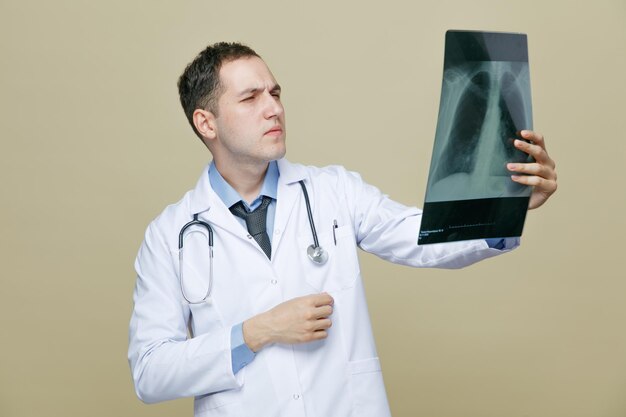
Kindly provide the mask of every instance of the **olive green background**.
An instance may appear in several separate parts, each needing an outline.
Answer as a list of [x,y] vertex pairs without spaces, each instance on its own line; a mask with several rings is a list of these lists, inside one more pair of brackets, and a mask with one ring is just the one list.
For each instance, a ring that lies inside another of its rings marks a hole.
[[512,253],[459,271],[415,270],[386,263],[366,254],[362,258],[369,304],[393,416],[464,417],[622,417],[626,415],[626,282],[623,270],[626,202],[624,181],[626,100],[626,1],[297,1],[34,1],[0,0],[0,171],[1,177],[0,416],[192,416],[191,399],[144,406],[135,396],[126,358],[127,332],[134,278],[133,261],[148,222],[193,185],[210,156],[188,126],[178,102],[175,81],[185,66],[206,44],[224,39],[250,43],[265,59],[283,87],[288,125],[288,159],[309,164],[343,164],[403,203],[422,206],[439,103],[445,31],[450,28],[524,32],[528,34],[535,127],[546,135],[550,153],[557,162],[560,189],[547,205],[528,214],[522,247]]

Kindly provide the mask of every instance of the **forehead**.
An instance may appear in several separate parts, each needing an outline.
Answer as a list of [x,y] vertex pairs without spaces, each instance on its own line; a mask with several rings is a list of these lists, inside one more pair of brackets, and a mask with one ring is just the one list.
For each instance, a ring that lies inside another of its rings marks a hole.
[[263,60],[257,57],[246,57],[223,63],[220,69],[220,80],[225,88],[225,94],[235,94],[241,91],[252,88],[266,88],[271,89],[276,84],[276,80]]

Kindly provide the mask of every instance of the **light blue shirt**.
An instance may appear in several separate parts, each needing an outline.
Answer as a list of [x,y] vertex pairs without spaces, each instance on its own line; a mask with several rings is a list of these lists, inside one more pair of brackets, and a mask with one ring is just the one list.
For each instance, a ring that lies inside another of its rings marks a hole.
[[490,248],[494,248],[497,249],[502,250],[507,248],[506,242],[504,238],[488,238],[490,239],[485,239],[486,242]]
[[[276,161],[271,161],[268,167],[262,187],[259,196],[249,205],[232,186],[224,179],[215,166],[212,161],[209,168],[209,179],[212,188],[224,203],[227,208],[241,201],[248,212],[253,211],[262,203],[262,196],[272,197],[272,199],[268,207],[266,221],[266,230],[271,243],[273,233],[275,214],[279,173]],[[231,328],[231,358],[233,373],[236,373],[254,359],[255,354],[247,345],[244,340],[242,327],[243,323],[239,323]],[[234,216],[245,229],[247,227],[244,219]]]
[[[260,193],[252,203],[248,204],[230,184],[224,179],[215,166],[212,161],[209,168],[209,178],[211,186],[215,192],[223,202],[228,209],[241,200],[245,208],[248,212],[254,211],[262,202],[262,196],[267,196],[273,198],[268,207],[266,222],[266,228],[269,239],[272,241],[276,204],[279,173],[276,161],[271,161],[268,167]],[[245,229],[246,225],[245,220],[236,216],[235,217]]]
[[[216,193],[228,208],[242,200],[247,211],[252,211],[259,207],[262,202],[262,197],[267,196],[273,198],[268,207],[266,222],[266,228],[269,239],[272,240],[274,222],[276,205],[278,180],[280,175],[276,161],[272,161],[269,165],[265,177],[259,196],[249,205],[230,184],[228,184],[218,171],[212,161],[209,168],[209,178],[211,186]],[[231,327],[231,353],[232,369],[235,374],[254,359],[256,355],[247,345],[244,340],[242,327],[244,323],[240,323]],[[506,243],[505,239],[496,238],[492,239],[485,239],[490,248],[494,248],[502,250],[506,248]],[[234,216],[245,229],[246,227],[245,220],[236,216]]]

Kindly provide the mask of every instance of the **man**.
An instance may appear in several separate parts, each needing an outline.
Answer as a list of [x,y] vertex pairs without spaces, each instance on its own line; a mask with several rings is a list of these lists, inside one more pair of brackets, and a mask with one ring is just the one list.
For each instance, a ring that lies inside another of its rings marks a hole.
[[[285,160],[285,114],[280,98],[281,88],[262,59],[251,49],[240,44],[219,43],[204,49],[180,76],[179,89],[182,104],[190,124],[214,157],[194,188],[150,224],[136,261],[137,279],[130,330],[129,359],[138,397],[147,403],[195,395],[195,416],[387,416],[389,410],[371,329],[357,258],[357,247],[394,262],[417,267],[459,268],[517,247],[518,239],[462,242],[422,246],[415,245],[422,212],[394,202],[350,172],[340,167],[315,168],[293,164]],[[553,162],[546,152],[542,135],[526,131],[522,136],[533,143],[516,140],[515,146],[533,156],[537,163],[509,165],[514,182],[534,186],[529,209],[541,206],[557,187]]]

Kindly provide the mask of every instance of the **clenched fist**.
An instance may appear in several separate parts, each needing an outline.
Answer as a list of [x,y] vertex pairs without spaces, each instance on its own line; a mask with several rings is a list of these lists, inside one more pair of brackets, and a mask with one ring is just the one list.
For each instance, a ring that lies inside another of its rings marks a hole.
[[332,323],[329,317],[333,311],[333,299],[328,293],[321,293],[295,298],[280,304],[268,311],[253,317],[243,323],[243,333],[245,342],[252,351],[257,352],[267,344],[276,343],[292,344],[309,342],[326,338]]

